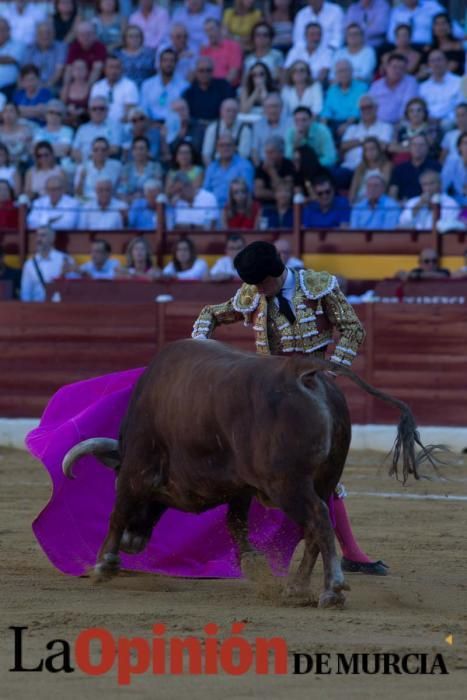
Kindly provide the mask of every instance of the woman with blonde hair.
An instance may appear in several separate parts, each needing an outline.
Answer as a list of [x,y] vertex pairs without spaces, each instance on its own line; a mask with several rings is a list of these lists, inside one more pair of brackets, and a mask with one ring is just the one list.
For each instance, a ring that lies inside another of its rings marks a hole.
[[363,198],[365,194],[365,187],[368,177],[375,174],[380,175],[387,184],[391,176],[392,165],[385,153],[378,139],[370,136],[364,140],[363,147],[362,161],[355,171],[353,175],[349,192],[349,201],[353,204],[357,202]]
[[281,91],[281,96],[284,106],[284,112],[286,116],[290,117],[298,106],[307,106],[315,115],[319,115],[323,107],[323,91],[320,81],[313,81],[310,69],[307,63],[298,59],[288,68],[286,82]]
[[136,237],[130,241],[126,253],[126,265],[119,273],[125,277],[131,277],[137,279],[150,281],[161,277],[161,271],[153,261],[153,253],[149,243],[144,237]]
[[251,230],[257,228],[260,211],[259,204],[253,200],[251,193],[245,180],[239,177],[232,180],[230,184],[227,204],[222,213],[222,228],[227,229],[238,229]]

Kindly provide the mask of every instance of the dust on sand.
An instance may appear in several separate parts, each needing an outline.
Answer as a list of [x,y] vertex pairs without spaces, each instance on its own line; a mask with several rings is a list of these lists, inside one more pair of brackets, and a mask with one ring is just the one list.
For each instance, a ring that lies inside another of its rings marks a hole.
[[[283,607],[277,600],[259,597],[249,581],[175,579],[152,575],[123,573],[108,584],[92,585],[89,579],[65,577],[51,566],[32,535],[31,522],[49,498],[49,480],[42,466],[24,453],[2,449],[0,453],[0,532],[2,544],[1,573],[1,699],[68,699],[159,698],[174,700],[205,698],[335,698],[430,698],[445,699],[465,697],[467,682],[467,561],[466,556],[467,500],[406,500],[401,494],[467,496],[467,458],[456,456],[452,465],[442,470],[445,480],[421,481],[403,487],[388,476],[381,455],[369,452],[351,453],[345,474],[345,484],[350,494],[347,504],[358,539],[372,557],[384,559],[391,567],[387,578],[347,575],[351,587],[344,610]],[[331,668],[337,652],[374,653],[382,652],[443,654],[450,675],[314,675],[259,676],[252,672],[242,676],[154,676],[150,673],[134,677],[130,687],[118,688],[115,669],[105,676],[90,677],[77,670],[72,673],[14,673],[7,671],[13,664],[13,637],[8,625],[28,626],[24,650],[25,663],[34,667],[46,653],[45,644],[58,637],[72,643],[80,631],[88,627],[105,627],[115,636],[151,638],[151,626],[158,621],[167,624],[168,636],[203,636],[202,628],[210,621],[221,626],[220,636],[229,637],[232,621],[246,621],[245,638],[283,636],[290,652],[331,653]],[[319,564],[313,576],[312,587],[317,594],[323,581]],[[391,498],[358,495],[363,492],[392,492],[399,495]],[[454,635],[451,647],[444,639],[450,634]]]

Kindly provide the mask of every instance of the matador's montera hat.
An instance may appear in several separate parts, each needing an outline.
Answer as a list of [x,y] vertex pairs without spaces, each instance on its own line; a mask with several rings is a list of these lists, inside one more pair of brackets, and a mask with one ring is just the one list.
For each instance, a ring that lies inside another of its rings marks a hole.
[[270,243],[262,241],[257,241],[250,244],[237,254],[234,260],[234,265],[240,278],[245,282],[249,284],[255,285],[261,282],[268,277],[279,277],[284,271],[285,267],[274,245]]

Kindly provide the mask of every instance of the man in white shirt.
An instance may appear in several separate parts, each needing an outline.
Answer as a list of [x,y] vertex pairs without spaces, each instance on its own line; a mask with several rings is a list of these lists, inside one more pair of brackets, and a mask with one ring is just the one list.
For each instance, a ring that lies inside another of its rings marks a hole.
[[321,25],[323,37],[323,46],[335,50],[341,47],[343,42],[343,33],[344,15],[343,11],[337,4],[320,0],[309,0],[309,7],[304,8],[298,12],[295,18],[293,30],[293,42],[295,46],[304,41],[305,29],[309,23],[315,22]]
[[19,76],[19,67],[23,60],[26,51],[26,47],[22,41],[15,41],[11,39],[9,22],[3,17],[0,17],[0,89],[12,92],[15,86]]
[[441,206],[440,224],[442,221],[445,231],[449,226],[449,222],[457,222],[460,214],[460,207],[454,199],[445,194],[441,194],[441,181],[440,174],[434,171],[426,170],[421,175],[419,180],[422,191],[421,195],[408,200],[398,222],[401,228],[411,228],[419,230],[431,230],[433,225],[433,213],[435,206]]
[[297,61],[303,61],[307,63],[310,69],[313,79],[324,82],[327,78],[330,69],[332,64],[332,52],[324,41],[322,28],[320,24],[316,22],[312,22],[306,26],[304,38],[299,44],[294,45],[288,53],[285,62],[285,68],[288,68]]
[[239,234],[230,234],[227,238],[225,252],[226,254],[218,259],[214,264],[210,271],[210,279],[217,282],[240,279],[233,263],[233,261],[237,254],[245,247],[246,243],[244,237]]
[[82,276],[94,279],[114,279],[121,265],[118,260],[110,257],[111,251],[111,247],[107,240],[101,239],[95,239],[91,246],[91,259],[80,266],[79,271]]
[[442,51],[435,49],[430,52],[428,59],[428,65],[431,72],[431,77],[420,84],[419,94],[425,101],[428,107],[429,114],[432,119],[439,120],[448,126],[454,121],[454,112],[456,104],[461,101],[460,88],[461,78],[448,70],[448,62],[446,56]]
[[99,96],[105,98],[109,105],[109,118],[117,122],[121,122],[126,121],[129,109],[130,109],[138,104],[139,96],[138,88],[136,83],[123,75],[122,65],[120,59],[116,56],[108,56],[105,62],[104,72],[105,78],[95,83],[91,91],[91,98]]
[[22,42],[27,46],[34,43],[36,28],[37,24],[45,20],[47,16],[47,10],[46,3],[38,2],[28,2],[25,0],[15,0],[14,2],[4,3],[0,3],[3,7],[1,13],[10,24],[12,36],[13,40]]
[[216,229],[219,218],[219,206],[215,196],[210,192],[201,188],[196,190],[192,182],[185,173],[177,173],[173,179],[173,193],[171,204],[173,208],[174,222],[174,228]]
[[[439,3],[435,0],[403,0],[392,8],[389,19],[389,25],[387,35],[388,43],[395,44],[395,31],[398,26],[402,24],[409,25],[412,30],[411,43],[418,45],[428,45],[432,44],[432,22],[435,15],[442,13],[446,13],[446,9]],[[455,37],[463,39],[463,35],[460,26],[456,23],[453,28]]]
[[22,271],[20,299],[25,302],[43,302],[46,298],[46,290],[45,285],[59,277],[64,273],[68,263],[72,263],[72,259],[64,253],[54,249],[55,231],[48,227],[41,227],[36,231],[35,246],[35,254],[25,264]]
[[96,138],[105,138],[110,146],[110,157],[118,155],[123,139],[123,132],[121,124],[108,118],[109,107],[106,97],[98,96],[89,99],[89,107],[90,121],[82,125],[78,128],[73,142],[72,153],[73,160],[78,163],[85,162],[90,156],[93,144]]
[[341,148],[341,152],[343,159],[342,167],[346,168],[352,171],[361,163],[363,149],[362,146],[365,139],[370,136],[376,137],[384,148],[388,146],[392,138],[393,126],[390,124],[377,119],[377,102],[369,95],[363,95],[359,101],[359,105],[361,117],[360,121],[347,127],[342,138]]
[[204,137],[202,151],[203,160],[206,166],[216,157],[216,147],[219,134],[230,133],[235,141],[239,155],[245,158],[249,158],[251,152],[252,140],[252,135],[251,126],[243,122],[238,119],[239,109],[238,102],[234,99],[230,98],[223,101],[220,108],[220,119],[210,124],[207,128]]
[[30,212],[27,219],[27,224],[30,229],[35,229],[46,226],[52,226],[56,230],[76,229],[78,225],[79,219],[80,205],[79,201],[65,193],[65,184],[63,177],[54,175],[48,178],[46,185],[46,195],[38,198],[34,201]]
[[256,166],[265,158],[265,142],[272,136],[279,136],[283,137],[285,132],[289,125],[288,120],[283,113],[283,103],[282,99],[278,93],[270,93],[263,102],[263,106],[264,116],[253,125],[253,142],[251,158]]
[[127,204],[124,202],[113,197],[113,185],[112,180],[103,177],[97,180],[95,187],[95,198],[89,202],[83,207],[80,219],[79,229],[88,230],[118,230],[123,229],[126,221],[127,211]]

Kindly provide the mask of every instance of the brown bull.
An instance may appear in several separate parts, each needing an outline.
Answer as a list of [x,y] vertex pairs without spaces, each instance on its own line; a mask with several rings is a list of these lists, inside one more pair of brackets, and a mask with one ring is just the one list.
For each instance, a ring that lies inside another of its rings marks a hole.
[[[280,509],[304,529],[305,551],[298,570],[288,581],[287,594],[301,597],[308,593],[311,573],[319,552],[323,557],[325,589],[320,598],[321,606],[340,605],[344,599],[342,591],[347,588],[335,548],[333,532],[326,504],[341,477],[350,444],[351,432],[350,418],[344,395],[332,378],[321,370],[329,370],[347,376],[367,391],[397,406],[402,412],[394,454],[393,471],[397,472],[398,457],[402,451],[404,480],[411,472],[418,478],[414,443],[421,444],[411,412],[406,405],[370,387],[346,367],[322,360],[310,358],[261,357],[234,349],[212,340],[182,340],[169,345],[158,354],[136,385],[120,433],[119,441],[104,439],[87,440],[71,449],[64,459],[63,468],[66,476],[72,476],[72,465],[83,454],[92,453],[104,463],[118,469],[117,494],[108,534],[100,551],[95,571],[98,578],[106,578],[119,570],[119,550],[134,553],[144,549],[155,525],[168,507],[198,513],[221,504],[228,504],[228,527],[239,551],[242,565],[258,555],[248,541],[247,518],[252,497]],[[422,456],[429,456],[430,449],[423,448]]]

